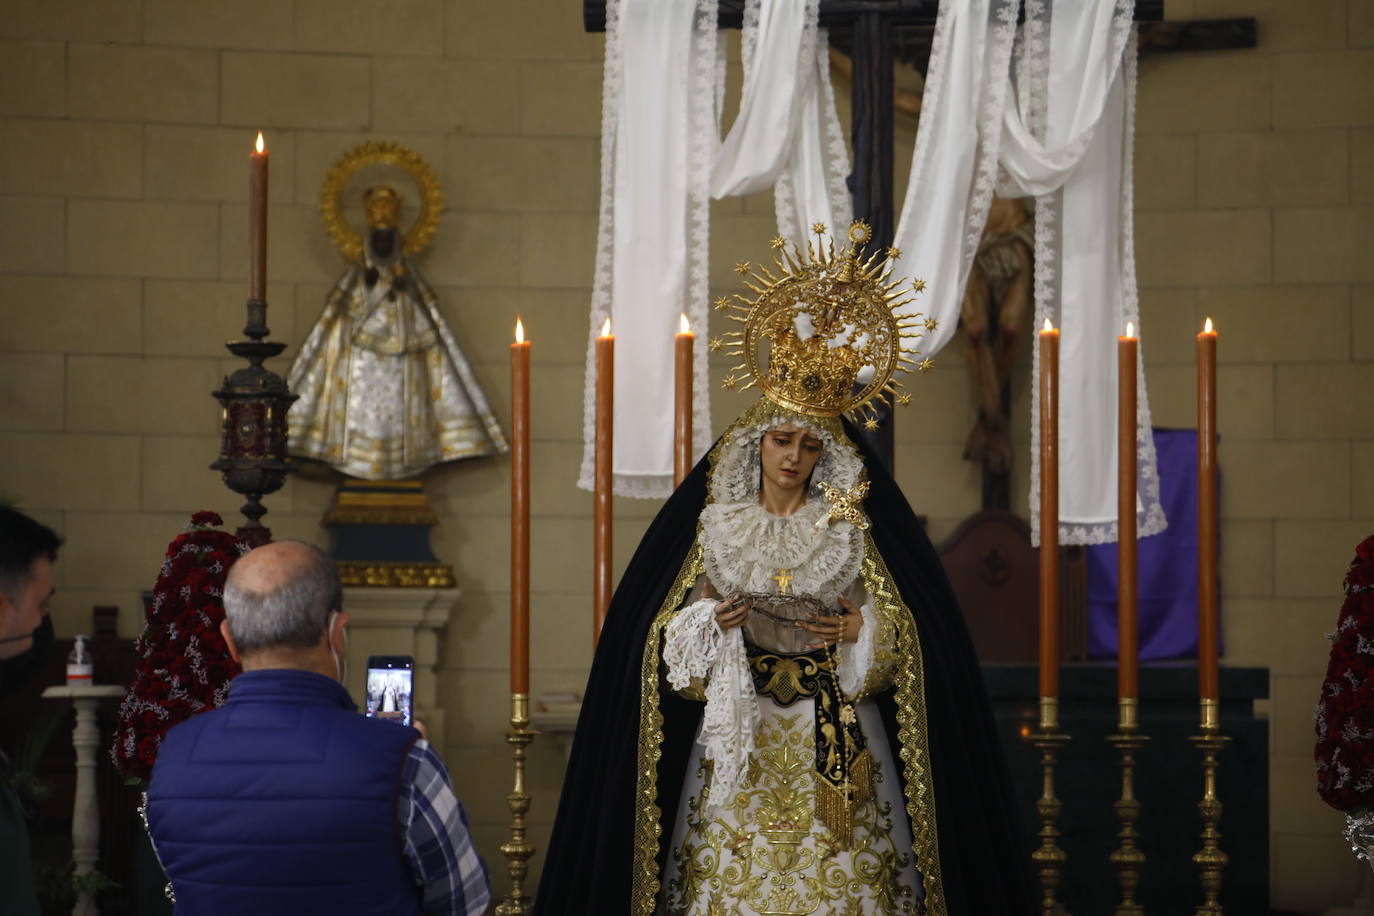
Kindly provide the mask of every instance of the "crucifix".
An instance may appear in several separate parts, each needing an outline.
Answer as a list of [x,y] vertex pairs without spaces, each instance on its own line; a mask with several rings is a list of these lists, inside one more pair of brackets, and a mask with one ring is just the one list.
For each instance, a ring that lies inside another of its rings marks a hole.
[[[818,25],[830,30],[830,45],[847,53],[852,60],[852,110],[851,137],[854,159],[848,185],[852,196],[854,219],[863,219],[873,228],[868,250],[882,250],[892,245],[895,228],[894,181],[894,62],[900,59],[924,72],[938,10],[938,0],[819,0]],[[1163,0],[1136,0],[1134,18],[1141,24],[1140,50],[1195,50],[1253,47],[1255,43],[1254,19],[1172,23],[1163,21]],[[893,464],[894,426],[889,406],[880,412],[880,426],[875,432],[858,431],[890,471]],[[718,27],[742,28],[744,0],[718,0]],[[583,0],[584,26],[587,32],[605,31],[606,0]]]
[[778,584],[780,594],[786,595],[793,577],[788,569],[780,568],[777,573],[772,579]]

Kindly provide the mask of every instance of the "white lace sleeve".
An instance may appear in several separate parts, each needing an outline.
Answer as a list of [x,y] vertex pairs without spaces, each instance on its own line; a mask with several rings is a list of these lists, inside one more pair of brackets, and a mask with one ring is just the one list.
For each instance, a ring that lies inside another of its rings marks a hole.
[[694,678],[706,678],[706,703],[698,739],[704,750],[704,756],[714,762],[711,790],[712,807],[724,804],[734,796],[743,783],[750,756],[755,750],[754,734],[760,720],[758,704],[743,642],[742,628],[721,631],[714,618],[716,599],[708,598],[699,600],[683,608],[667,626],[663,653],[669,684],[678,691],[687,687]]
[[839,662],[838,667],[839,685],[844,694],[852,698],[859,694],[864,686],[874,661],[876,635],[879,628],[871,597],[861,605],[860,610],[863,620],[857,641],[852,644],[841,644],[839,648]]
[[703,598],[681,609],[669,623],[666,629],[663,658],[666,665],[668,683],[676,690],[684,690],[694,678],[706,679],[719,654],[724,635],[715,621],[713,611],[716,599]]

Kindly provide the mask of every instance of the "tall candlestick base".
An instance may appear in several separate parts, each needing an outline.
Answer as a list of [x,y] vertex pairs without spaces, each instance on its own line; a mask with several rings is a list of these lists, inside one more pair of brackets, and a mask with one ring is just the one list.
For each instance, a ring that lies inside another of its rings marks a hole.
[[528,870],[528,862],[535,850],[526,840],[525,816],[530,809],[530,795],[526,792],[524,780],[526,749],[536,735],[529,728],[529,694],[513,693],[511,697],[511,731],[507,732],[506,739],[513,749],[514,783],[512,792],[507,796],[508,806],[512,814],[511,839],[499,848],[508,861],[508,869],[511,879],[511,891],[495,909],[496,916],[525,916],[532,911],[531,898],[524,893],[524,883]]
[[1058,731],[1058,699],[1054,697],[1041,697],[1039,730],[1030,734],[1026,739],[1040,751],[1043,776],[1042,797],[1036,802],[1036,809],[1041,821],[1040,838],[1042,843],[1031,855],[1037,868],[1041,890],[1041,916],[1054,916],[1061,911],[1057,895],[1067,861],[1067,854],[1056,844],[1060,834],[1056,823],[1062,811],[1062,803],[1055,795],[1054,775],[1058,750],[1070,740],[1069,736]]
[[1120,799],[1114,805],[1121,824],[1118,834],[1120,844],[1108,859],[1117,870],[1122,899],[1114,911],[1114,916],[1143,916],[1144,909],[1134,900],[1146,856],[1137,845],[1139,835],[1135,826],[1142,807],[1134,792],[1134,773],[1137,753],[1149,739],[1138,733],[1137,700],[1133,698],[1121,698],[1119,702],[1118,732],[1107,738],[1108,742],[1119,751],[1122,777],[1122,790]]
[[1202,755],[1203,777],[1203,796],[1198,806],[1203,822],[1201,850],[1193,855],[1193,861],[1199,872],[1204,896],[1203,903],[1196,908],[1194,916],[1222,916],[1223,912],[1219,899],[1222,885],[1222,874],[1229,861],[1228,856],[1221,850],[1219,842],[1221,836],[1218,826],[1223,808],[1217,796],[1218,754],[1231,739],[1220,734],[1218,699],[1202,699],[1201,704],[1201,734],[1191,737],[1190,741],[1198,748]]

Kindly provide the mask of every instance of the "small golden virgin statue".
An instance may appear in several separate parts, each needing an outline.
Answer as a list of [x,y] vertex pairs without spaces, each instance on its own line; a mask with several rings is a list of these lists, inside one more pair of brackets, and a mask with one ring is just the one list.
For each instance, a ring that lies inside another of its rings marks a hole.
[[[369,481],[412,478],[438,463],[507,451],[506,441],[468,362],[441,313],[435,293],[409,260],[433,239],[443,198],[433,169],[418,154],[396,143],[373,141],[354,147],[331,168],[322,187],[321,210],[327,230],[350,265],[329,295],[323,311],[292,366],[287,382],[299,399],[289,413],[290,453],[323,462],[347,475]],[[402,195],[389,184],[375,183],[363,192],[366,235],[353,231],[342,214],[342,198],[350,178],[363,166],[395,166],[408,173],[420,190],[420,214],[408,231],[401,228]]]

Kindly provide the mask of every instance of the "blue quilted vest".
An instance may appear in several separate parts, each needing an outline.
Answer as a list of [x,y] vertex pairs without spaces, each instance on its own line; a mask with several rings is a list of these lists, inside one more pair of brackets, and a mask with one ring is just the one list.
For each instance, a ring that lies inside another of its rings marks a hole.
[[292,670],[247,671],[233,680],[226,705],[192,718],[170,730],[160,748],[149,788],[148,822],[153,841],[176,895],[178,916],[218,916],[322,913],[351,914],[419,914],[420,893],[406,859],[397,816],[398,787],[407,753],[419,734],[414,729],[361,716],[342,685],[322,675]]

